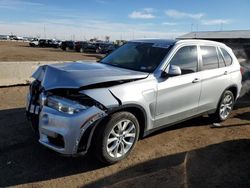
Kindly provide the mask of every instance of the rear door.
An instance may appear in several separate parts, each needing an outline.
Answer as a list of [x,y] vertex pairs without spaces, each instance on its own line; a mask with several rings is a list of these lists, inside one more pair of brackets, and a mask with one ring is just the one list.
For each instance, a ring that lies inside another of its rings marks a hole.
[[155,127],[163,125],[170,124],[197,114],[198,104],[201,88],[200,78],[200,74],[198,71],[198,66],[197,45],[192,45],[190,46],[184,46],[178,49],[174,56],[170,61],[169,65],[176,65],[181,68],[182,74],[178,76],[170,77],[165,80],[158,82],[157,104],[156,111],[156,116]]
[[201,95],[199,105],[199,111],[202,112],[215,109],[217,108],[217,105],[223,92],[229,84],[230,82],[230,74],[227,69],[225,62],[220,50],[215,46],[210,46],[203,45],[199,46],[199,54],[202,61],[201,70],[201,84],[202,88],[201,91]]

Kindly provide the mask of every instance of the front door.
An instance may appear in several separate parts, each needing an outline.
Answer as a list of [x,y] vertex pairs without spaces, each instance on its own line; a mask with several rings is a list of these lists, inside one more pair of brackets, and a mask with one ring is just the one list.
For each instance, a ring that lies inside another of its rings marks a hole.
[[201,79],[200,72],[198,72],[198,66],[197,45],[187,46],[182,47],[178,50],[170,61],[169,65],[175,65],[181,67],[182,74],[178,76],[170,77],[165,80],[160,80],[158,83],[157,101],[156,112],[156,116],[155,127],[173,123],[197,114],[199,100],[201,89]]

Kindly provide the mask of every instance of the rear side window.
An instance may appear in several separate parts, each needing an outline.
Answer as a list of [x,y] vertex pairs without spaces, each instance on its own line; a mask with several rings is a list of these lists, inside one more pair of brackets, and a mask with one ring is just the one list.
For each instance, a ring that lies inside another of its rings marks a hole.
[[214,69],[219,67],[219,63],[217,53],[216,47],[212,46],[202,46],[200,47],[201,51],[203,66],[203,70],[207,70]]
[[228,52],[224,49],[222,48],[220,48],[223,54],[226,65],[227,66],[231,65],[232,63],[232,59]]
[[175,65],[179,66],[182,72],[182,74],[185,74],[197,72],[197,67],[198,63],[197,56],[197,47],[195,46],[185,46],[178,50],[172,59],[170,63],[171,65]]
[[225,63],[224,59],[220,51],[218,49],[218,53],[219,65],[220,69],[221,67],[225,67],[226,66]]

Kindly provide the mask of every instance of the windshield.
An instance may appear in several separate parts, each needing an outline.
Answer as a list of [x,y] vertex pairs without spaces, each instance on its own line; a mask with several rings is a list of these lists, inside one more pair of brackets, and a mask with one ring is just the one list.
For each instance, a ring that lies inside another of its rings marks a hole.
[[106,64],[118,67],[125,68],[133,70],[147,72],[152,73],[157,67],[161,62],[171,48],[170,45],[166,44],[162,44],[135,42],[130,42],[126,44],[125,44],[101,60],[100,62]]

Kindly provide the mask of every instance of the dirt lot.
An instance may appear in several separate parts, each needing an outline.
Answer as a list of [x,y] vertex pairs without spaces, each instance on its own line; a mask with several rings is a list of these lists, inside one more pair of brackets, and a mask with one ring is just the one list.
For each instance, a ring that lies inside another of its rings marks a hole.
[[102,55],[86,53],[80,53],[72,51],[67,52],[63,51],[59,48],[46,48],[30,47],[28,42],[22,42],[4,41],[0,41],[0,62],[3,61],[9,61],[7,62],[16,61],[55,61],[59,60],[72,61],[85,59],[92,60],[99,59]]
[[79,158],[65,158],[45,148],[37,143],[29,126],[29,123],[25,120],[24,111],[25,95],[27,91],[27,87],[0,88],[0,183],[0,187],[10,186],[33,187],[100,187],[104,186],[117,187],[232,187],[250,187],[250,106],[249,97],[247,97],[238,104],[233,112],[232,118],[228,120],[219,128],[210,128],[211,123],[207,117],[202,117],[182,123],[171,128],[165,129],[139,141],[135,149],[128,158],[117,164],[110,166],[103,166],[97,162],[90,156]]

